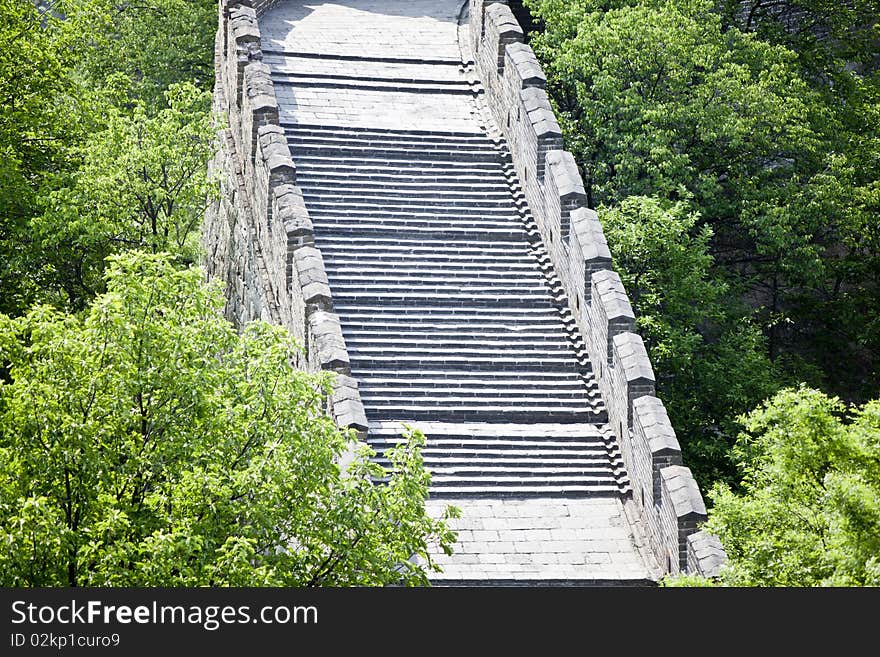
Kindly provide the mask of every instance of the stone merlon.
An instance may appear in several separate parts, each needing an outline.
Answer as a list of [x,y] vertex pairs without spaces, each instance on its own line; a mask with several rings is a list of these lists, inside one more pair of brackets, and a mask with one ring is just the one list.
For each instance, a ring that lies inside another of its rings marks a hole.
[[230,25],[235,43],[240,46],[244,46],[247,44],[260,44],[260,34],[255,11],[246,3],[239,2],[229,9],[229,13]]
[[312,309],[331,310],[331,297],[330,288],[321,252],[313,246],[304,246],[296,250],[293,257],[303,296],[308,308]]
[[498,3],[487,6],[485,11],[486,21],[490,22],[494,25],[502,44],[506,43],[521,42],[524,38],[524,34],[510,8],[506,4]]
[[586,203],[586,195],[583,183],[573,156],[569,151],[556,150],[547,153],[546,158],[548,173],[552,177],[561,201],[567,205],[577,205]]
[[644,431],[650,452],[655,455],[680,455],[681,449],[675,433],[669,420],[667,412],[661,400],[654,396],[646,395],[635,400],[633,404],[634,422],[639,424]]
[[354,378],[341,374],[337,374],[335,379],[331,396],[331,400],[334,416],[339,426],[351,428],[360,431],[366,431],[368,427],[368,422],[359,391],[357,382]]
[[283,223],[289,241],[294,248],[314,242],[314,229],[303,198],[302,191],[293,184],[284,184],[274,188],[273,213],[274,220]]
[[624,332],[614,336],[613,341],[616,366],[622,367],[626,381],[630,384],[637,382],[655,383],[655,376],[642,339],[639,335],[631,332]]
[[513,71],[510,72],[516,75],[521,82],[521,88],[539,88],[543,89],[546,85],[546,77],[531,47],[524,43],[518,42],[508,44],[506,49],[507,55],[511,60],[513,65]]
[[712,578],[719,576],[722,568],[727,561],[727,555],[719,539],[715,536],[703,531],[699,531],[687,536],[688,571],[697,573],[705,577]]
[[317,350],[317,360],[321,368],[325,370],[332,370],[349,376],[351,372],[348,354],[344,338],[342,334],[339,317],[334,313],[319,310],[312,313],[308,318],[311,340]]
[[277,125],[266,125],[259,128],[258,132],[260,145],[266,167],[269,173],[269,179],[270,187],[286,184],[296,184],[296,170],[288,148],[286,137],[282,128]]
[[707,515],[706,508],[698,487],[689,468],[676,465],[663,468],[660,472],[664,489],[668,492],[675,516],[680,520],[685,519],[705,519]]
[[601,269],[611,270],[612,259],[602,227],[597,214],[594,210],[584,207],[571,211],[571,227],[572,233],[579,244],[584,261],[591,264],[586,269],[586,279],[585,284],[589,286],[589,279],[593,273]]
[[619,275],[611,270],[603,270],[593,273],[591,278],[594,297],[593,301],[600,303],[609,322],[616,320],[625,320],[633,326],[635,316]]

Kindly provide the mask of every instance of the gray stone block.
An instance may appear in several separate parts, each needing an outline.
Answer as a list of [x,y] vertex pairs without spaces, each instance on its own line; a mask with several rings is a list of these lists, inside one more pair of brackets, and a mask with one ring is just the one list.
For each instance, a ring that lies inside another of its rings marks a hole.
[[308,319],[309,327],[310,343],[317,352],[309,355],[321,369],[334,371],[350,376],[351,371],[347,348],[342,333],[339,317],[335,313],[319,310],[312,313]]
[[[571,231],[572,239],[576,240],[584,265],[584,286],[586,293],[586,303],[590,303],[589,293],[591,276],[596,272],[604,270],[611,270],[612,264],[612,258],[601,224],[595,211],[585,207],[578,207],[571,212]],[[578,253],[574,249],[571,254]]]
[[583,183],[572,153],[561,150],[557,150],[546,153],[547,175],[552,176],[561,201],[568,205],[581,205],[586,203],[586,195]]
[[524,34],[511,10],[506,3],[497,2],[485,7],[485,20],[492,23],[502,42],[522,42],[524,38]]
[[303,246],[295,251],[293,258],[303,298],[309,312],[319,309],[329,311],[331,307],[331,292],[321,252],[313,246]]
[[535,87],[543,89],[546,85],[546,77],[531,47],[524,43],[517,42],[508,44],[506,53],[512,64],[513,68],[508,74],[515,74],[519,81],[520,88],[526,88]]
[[664,490],[668,497],[675,515],[679,521],[686,520],[705,520],[707,516],[705,504],[696,482],[689,468],[682,466],[670,466],[662,469],[660,473]]
[[710,578],[718,577],[723,567],[727,562],[727,555],[719,539],[715,536],[703,531],[699,531],[687,536],[688,573]]
[[630,385],[641,382],[653,384],[655,380],[654,373],[641,337],[633,332],[625,332],[614,336],[613,340],[615,359],[615,367],[621,367],[626,381]]
[[529,114],[534,111],[542,111],[554,114],[546,92],[542,88],[536,87],[529,87],[523,89],[520,94],[525,111]]
[[601,270],[592,274],[591,278],[593,294],[592,303],[599,303],[604,310],[605,315],[609,322],[616,320],[622,320],[634,327],[635,316],[619,275],[615,272],[610,270]]
[[660,399],[654,396],[646,395],[635,400],[633,404],[634,422],[638,424],[644,432],[650,452],[654,455],[671,455],[676,454],[680,456],[681,450],[680,445],[670,421],[665,407]]

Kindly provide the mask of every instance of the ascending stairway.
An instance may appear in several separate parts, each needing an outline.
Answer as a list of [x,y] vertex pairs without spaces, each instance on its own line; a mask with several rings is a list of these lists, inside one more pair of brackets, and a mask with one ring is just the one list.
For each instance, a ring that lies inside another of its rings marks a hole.
[[484,133],[375,129],[298,123],[284,125],[297,166],[297,178],[315,227],[316,243],[323,253],[353,368],[372,427],[369,438],[384,465],[384,452],[400,433],[399,421],[457,422],[432,433],[424,457],[433,474],[434,496],[619,494],[626,481],[603,434],[592,424],[604,420],[604,408],[587,364],[569,335],[560,308],[536,259],[541,247],[530,237],[509,185],[506,151]]
[[263,61],[270,66],[282,124],[328,275],[334,310],[338,315],[369,424],[367,438],[380,464],[388,467],[387,451],[402,442],[406,426],[419,427],[428,439],[421,455],[433,478],[426,511],[438,518],[452,499],[463,515],[449,525],[459,532],[453,556],[431,547],[432,561],[444,568],[430,576],[436,584],[503,583],[644,583],[649,577],[625,508],[630,485],[584,345],[525,198],[507,146],[484,103],[483,87],[474,74],[466,0],[282,0],[260,18]]

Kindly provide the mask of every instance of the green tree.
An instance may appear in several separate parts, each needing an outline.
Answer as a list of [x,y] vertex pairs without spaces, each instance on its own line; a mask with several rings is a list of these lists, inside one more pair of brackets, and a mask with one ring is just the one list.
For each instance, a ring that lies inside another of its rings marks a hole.
[[34,234],[39,241],[46,267],[54,273],[54,285],[64,293],[67,306],[82,309],[94,295],[102,290],[104,260],[109,255],[132,249],[172,252],[193,263],[198,255],[198,231],[205,208],[216,188],[208,179],[207,162],[214,149],[212,119],[208,110],[210,94],[186,83],[172,86],[165,92],[166,106],[152,116],[142,103],[136,103],[132,109],[121,111],[108,104],[106,127],[85,141],[78,150],[82,162],[75,170],[52,178],[43,197],[44,213],[32,222]]
[[[880,394],[880,182],[880,78],[876,53],[878,12],[875,0],[856,0],[843,6],[816,0],[734,2],[707,0],[525,0],[544,28],[530,39],[548,74],[548,89],[559,116],[567,144],[583,169],[590,204],[600,209],[617,265],[635,296],[635,304],[673,420],[704,484],[731,469],[715,467],[725,459],[718,448],[737,434],[736,417],[785,383],[801,380],[859,402]],[[655,198],[653,207],[642,200],[627,204],[630,198]],[[657,222],[659,207],[670,219]]]
[[743,474],[743,494],[737,495],[724,485],[717,485],[710,495],[714,504],[705,528],[719,536],[731,560],[722,578],[727,584],[753,586],[880,585],[880,401],[872,401],[860,408],[848,408],[837,398],[827,396],[816,390],[803,387],[783,390],[763,406],[743,419],[747,430],[737,442],[735,453]]
[[782,375],[766,355],[766,342],[735,298],[731,298],[728,285],[716,270],[709,249],[713,230],[699,221],[699,215],[684,201],[671,202],[651,197],[631,196],[613,207],[602,209],[602,222],[614,260],[636,312],[637,324],[657,373],[657,392],[665,402],[682,443],[685,459],[700,481],[735,480],[735,469],[728,454],[741,428],[735,417],[751,409],[778,389]]
[[123,75],[129,82],[126,89],[129,101],[141,101],[148,109],[163,107],[165,91],[173,85],[187,82],[208,90],[214,82],[213,53],[217,22],[218,4],[216,0],[145,0],[137,2],[119,2],[115,0],[59,0],[54,3],[58,11],[64,15],[68,29],[77,33],[79,39],[77,70],[87,88],[102,88],[105,80],[115,75]]
[[71,55],[57,20],[41,15],[33,3],[20,0],[0,0],[0,312],[17,312],[39,295],[43,272],[30,258],[36,250],[30,237],[30,221],[37,212],[38,191],[45,176],[64,167],[66,149],[76,128],[72,115],[74,88],[67,74]]
[[[1,360],[9,364],[0,390],[0,581],[6,586],[372,585],[399,582],[426,584],[426,571],[432,565],[426,551],[429,539],[448,551],[455,538],[442,521],[426,516],[424,503],[430,479],[422,466],[420,447],[424,438],[416,433],[392,454],[393,471],[383,486],[372,482],[389,474],[369,461],[370,449],[361,447],[344,474],[337,462],[354,444],[323,411],[330,378],[294,371],[290,363],[297,347],[283,329],[258,322],[248,325],[240,335],[221,317],[222,295],[198,268],[181,268],[166,256],[135,252],[109,259],[106,291],[81,316],[61,314],[44,306],[14,320],[0,315]],[[413,562],[412,556],[428,559],[427,567]]]

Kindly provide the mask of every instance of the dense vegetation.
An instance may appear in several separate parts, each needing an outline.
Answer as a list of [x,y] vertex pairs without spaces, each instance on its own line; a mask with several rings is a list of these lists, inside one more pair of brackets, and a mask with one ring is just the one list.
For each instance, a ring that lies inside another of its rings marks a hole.
[[[732,556],[731,582],[745,584],[876,583],[880,525],[875,502],[880,465],[877,458],[876,402],[855,408],[880,394],[880,208],[880,4],[873,0],[830,3],[814,0],[524,0],[537,28],[529,37],[548,75],[548,88],[567,141],[581,168],[590,204],[600,211],[615,262],[630,294],[658,376],[658,387],[682,442],[685,458],[713,502],[710,527],[721,536]],[[771,396],[767,406],[746,415]]]
[[429,480],[421,462],[422,435],[414,434],[397,452],[394,472],[386,486],[374,486],[373,478],[387,475],[336,426],[325,412],[329,378],[297,372],[290,365],[295,346],[284,330],[256,322],[237,332],[221,317],[222,296],[216,286],[203,284],[198,235],[202,215],[216,188],[206,173],[215,138],[210,105],[217,6],[215,0],[156,0],[124,4],[113,0],[0,0],[0,546],[0,585],[305,585],[426,584],[429,540],[449,551],[454,537],[442,521],[427,517],[424,506]]
[[[0,544],[0,584],[352,584],[425,581],[425,571],[406,560],[433,537],[449,548],[450,532],[423,514],[427,481],[420,465],[418,434],[399,453],[399,472],[387,488],[366,484],[374,470],[361,454],[344,478],[334,462],[350,443],[320,411],[328,380],[293,371],[284,357],[296,346],[278,329],[255,323],[237,334],[219,317],[217,288],[201,283],[197,229],[206,203],[216,191],[205,170],[214,137],[209,107],[216,1],[0,0]],[[531,34],[569,147],[582,169],[590,204],[599,209],[615,261],[631,297],[685,455],[711,503],[709,529],[721,537],[732,559],[723,581],[743,585],[880,585],[880,409],[880,295],[880,6],[876,0],[524,0],[539,28]]]

